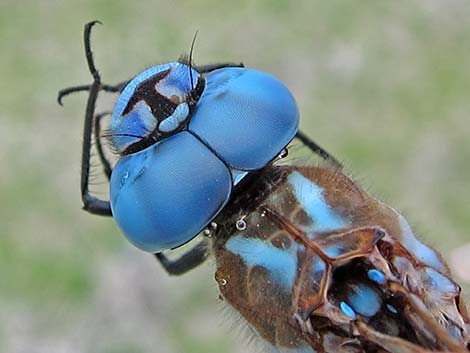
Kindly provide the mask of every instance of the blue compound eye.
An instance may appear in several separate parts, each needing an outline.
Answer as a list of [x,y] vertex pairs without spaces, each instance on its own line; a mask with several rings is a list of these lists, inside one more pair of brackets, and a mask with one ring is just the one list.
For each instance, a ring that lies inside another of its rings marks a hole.
[[174,62],[153,67],[143,72],[130,81],[119,97],[112,115],[110,131],[111,141],[116,151],[123,155],[137,152],[176,132],[187,124],[191,113],[203,89],[203,82],[199,80],[199,73],[183,63]]
[[137,153],[122,157],[118,162],[112,174],[110,184],[111,206],[114,217],[120,229],[132,244],[146,251],[157,252],[184,244],[198,234],[216,215],[223,207],[231,194],[232,184],[231,174],[223,162],[189,132],[180,132],[164,140]]
[[189,124],[189,130],[199,137],[218,153],[231,167],[242,170],[253,170],[260,169],[272,160],[294,137],[298,129],[299,114],[295,100],[287,87],[274,77],[261,71],[241,68],[228,68],[212,72],[206,78],[206,86]]

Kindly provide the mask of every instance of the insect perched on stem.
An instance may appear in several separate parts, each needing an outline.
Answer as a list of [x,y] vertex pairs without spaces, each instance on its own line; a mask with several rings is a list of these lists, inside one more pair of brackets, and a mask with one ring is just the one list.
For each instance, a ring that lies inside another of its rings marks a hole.
[[[453,280],[449,269],[439,253],[417,240],[405,218],[393,209],[370,196],[346,174],[337,160],[298,130],[299,115],[295,101],[288,89],[272,75],[231,63],[197,66],[192,65],[192,48],[188,59],[155,66],[116,86],[103,84],[94,63],[90,46],[90,32],[95,22],[86,24],[84,33],[86,58],[93,78],[92,84],[68,88],[59,92],[59,104],[65,95],[80,91],[88,91],[83,140],[81,187],[84,209],[93,214],[112,216],[125,236],[138,248],[153,253],[169,274],[182,274],[203,263],[211,253],[217,266],[215,276],[223,300],[241,315],[270,352],[287,353],[340,352],[389,352],[412,353],[431,351],[469,352],[470,323],[459,285]],[[112,114],[108,135],[113,148],[120,157],[115,166],[106,159],[100,134],[103,114],[94,112],[98,96],[101,91],[120,94]],[[93,133],[96,141],[96,149],[110,183],[110,201],[99,199],[89,193],[90,153]],[[315,166],[283,162],[289,144],[296,137],[314,154],[324,161]],[[175,261],[162,253],[188,243],[201,232],[202,240]]]

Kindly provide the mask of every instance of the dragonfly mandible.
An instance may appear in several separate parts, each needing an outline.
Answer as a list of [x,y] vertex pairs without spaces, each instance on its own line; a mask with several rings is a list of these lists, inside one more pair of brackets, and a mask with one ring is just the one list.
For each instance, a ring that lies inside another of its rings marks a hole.
[[[216,270],[215,277],[223,300],[240,315],[264,345],[266,351],[274,353],[367,352],[416,353],[430,351],[468,352],[470,345],[470,322],[459,286],[439,253],[417,239],[405,218],[395,210],[372,197],[345,173],[340,163],[326,151],[298,130],[298,112],[294,98],[281,82],[270,75],[232,63],[197,66],[192,65],[192,47],[188,58],[150,68],[127,81],[114,85],[103,84],[94,63],[90,43],[90,32],[96,21],[86,24],[84,33],[86,57],[93,79],[93,84],[67,88],[59,92],[59,104],[66,94],[81,91],[88,91],[83,140],[81,186],[84,209],[93,214],[112,216],[126,237],[138,248],[153,253],[169,274],[182,274],[201,264],[211,255],[215,258]],[[101,91],[119,94],[107,135],[120,158],[114,168],[105,156],[101,133],[102,114],[95,113],[96,100]],[[98,199],[89,192],[91,142],[94,134],[97,152],[110,183],[110,201]],[[289,144],[295,137],[324,161],[315,166],[283,162]],[[174,249],[190,241],[202,231],[204,239],[176,260],[168,258],[162,251]]]

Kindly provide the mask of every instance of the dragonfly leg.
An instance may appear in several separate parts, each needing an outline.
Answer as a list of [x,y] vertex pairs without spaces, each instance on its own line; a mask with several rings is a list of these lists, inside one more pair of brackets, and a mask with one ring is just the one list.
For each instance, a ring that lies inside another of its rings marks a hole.
[[339,168],[341,169],[343,167],[341,163],[334,157],[328,152],[307,136],[306,134],[299,130],[296,135],[295,137],[298,139],[307,147],[314,153],[318,155],[322,158],[330,162],[331,162]]
[[197,267],[203,263],[207,259],[208,255],[208,245],[206,241],[202,241],[196,245],[196,246],[189,250],[180,257],[174,260],[167,258],[163,253],[159,253],[155,254],[156,259],[159,261],[168,274],[173,275],[181,275]]
[[85,25],[84,33],[85,51],[89,70],[93,77],[93,82],[90,87],[89,94],[87,102],[83,134],[82,156],[81,167],[81,193],[83,205],[83,209],[93,214],[109,216],[112,216],[111,208],[109,201],[102,200],[90,194],[89,190],[90,168],[91,146],[91,141],[93,126],[93,120],[95,113],[95,108],[97,99],[101,86],[101,82],[99,73],[94,64],[93,57],[90,45],[90,35],[93,25],[97,23],[96,20]]
[[[69,87],[62,89],[58,92],[57,100],[60,105],[64,105],[62,100],[62,98],[73,93],[80,92],[85,92],[83,91],[89,92],[92,85],[87,84],[85,85],[80,85]],[[122,91],[129,81],[130,80],[126,80],[115,85],[101,84],[100,91],[111,93],[119,93]]]
[[195,66],[195,70],[199,72],[200,73],[208,73],[215,70],[223,68],[232,67],[238,67],[243,68],[245,64],[241,63],[215,63],[217,64],[212,64],[197,66]]

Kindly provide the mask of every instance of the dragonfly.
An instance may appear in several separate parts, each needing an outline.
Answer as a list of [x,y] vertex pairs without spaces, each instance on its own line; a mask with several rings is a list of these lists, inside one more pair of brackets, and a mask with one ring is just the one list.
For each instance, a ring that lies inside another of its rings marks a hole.
[[[92,214],[112,216],[122,232],[133,245],[153,254],[170,275],[181,275],[202,264],[210,256],[215,259],[215,278],[223,301],[236,312],[270,353],[331,353],[388,352],[393,353],[470,352],[470,320],[460,288],[440,253],[418,240],[406,219],[400,213],[370,195],[346,173],[341,164],[333,156],[298,129],[299,115],[293,95],[279,80],[263,72],[246,68],[240,63],[226,63],[197,66],[192,64],[193,39],[189,56],[172,63],[154,66],[131,79],[114,85],[103,84],[94,63],[89,37],[96,21],[86,24],[84,32],[85,51],[88,67],[93,79],[92,84],[76,86],[60,90],[58,100],[73,92],[88,91],[84,126],[81,177],[81,192],[84,209]],[[96,150],[110,184],[110,200],[101,200],[89,192],[90,162],[93,137]],[[108,129],[103,133],[102,118],[109,113],[95,113],[98,96],[101,91],[119,94]],[[322,161],[315,164],[285,160],[292,140],[297,139]],[[200,233],[203,239],[175,260],[165,253],[192,241]],[[119,159],[114,167],[104,154],[103,136],[109,140]]]

